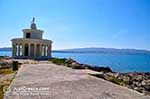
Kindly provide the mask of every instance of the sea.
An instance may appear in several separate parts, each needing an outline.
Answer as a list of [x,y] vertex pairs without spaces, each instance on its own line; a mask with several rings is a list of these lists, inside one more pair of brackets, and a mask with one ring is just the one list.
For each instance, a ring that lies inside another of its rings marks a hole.
[[[52,55],[52,57],[63,58],[71,58],[79,62],[79,63],[88,64],[93,66],[97,66],[110,67],[113,71],[118,72],[124,72],[122,73],[129,72],[150,72],[150,54],[127,54],[111,53],[65,53],[53,52]],[[0,56],[10,56],[12,55],[11,51],[0,51]]]

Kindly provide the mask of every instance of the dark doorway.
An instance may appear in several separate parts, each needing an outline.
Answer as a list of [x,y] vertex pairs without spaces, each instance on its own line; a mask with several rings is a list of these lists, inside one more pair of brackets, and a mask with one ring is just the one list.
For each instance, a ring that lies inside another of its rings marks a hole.
[[26,38],[30,38],[30,33],[26,33]]
[[28,56],[28,46],[25,46],[25,56]]

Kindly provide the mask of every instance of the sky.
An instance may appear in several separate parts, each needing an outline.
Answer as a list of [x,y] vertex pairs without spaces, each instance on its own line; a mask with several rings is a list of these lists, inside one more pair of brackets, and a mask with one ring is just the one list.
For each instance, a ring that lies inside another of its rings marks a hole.
[[0,47],[11,47],[11,38],[22,38],[23,36],[22,29],[30,28],[30,25],[33,17],[35,17],[35,22],[38,29],[44,30],[44,39],[49,39],[53,41],[53,49],[64,49],[73,48],[94,47],[117,48],[124,48],[143,49],[150,50],[150,0],[0,0]]

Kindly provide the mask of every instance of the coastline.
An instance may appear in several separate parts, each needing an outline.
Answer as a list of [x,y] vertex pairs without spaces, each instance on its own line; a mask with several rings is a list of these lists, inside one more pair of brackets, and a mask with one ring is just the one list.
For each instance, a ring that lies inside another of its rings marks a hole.
[[65,58],[53,58],[48,61],[51,61],[53,63],[58,64],[56,65],[61,65],[69,67],[73,69],[88,69],[99,72],[99,74],[95,74],[91,76],[93,76],[104,79],[105,80],[109,81],[118,85],[123,86],[128,88],[139,92],[145,95],[150,95],[150,72],[131,72],[123,73],[115,72],[109,67],[102,67],[89,65],[85,64],[81,64],[78,62],[70,58],[69,59]]
[[[119,54],[109,53],[110,54],[102,53],[84,53],[86,54],[82,53],[58,53],[52,52],[52,57],[65,58],[70,58],[74,59],[80,63],[81,63],[85,64],[84,63],[94,66],[108,66],[112,68],[114,70],[112,71],[124,73],[129,72],[135,72],[133,71],[142,72],[149,72],[150,70],[150,68],[147,67],[150,66],[150,55],[138,54],[121,54],[117,53]],[[3,52],[0,51],[0,54],[3,56],[10,56],[10,58],[12,54],[10,50],[10,53],[9,51]]]

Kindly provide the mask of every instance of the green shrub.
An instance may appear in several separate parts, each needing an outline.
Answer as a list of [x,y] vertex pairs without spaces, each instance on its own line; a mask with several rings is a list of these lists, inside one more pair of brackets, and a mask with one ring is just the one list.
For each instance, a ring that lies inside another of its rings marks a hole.
[[104,79],[112,82],[119,85],[123,86],[123,85],[127,83],[123,80],[121,79],[119,79],[111,76],[108,76],[104,77]]
[[66,59],[53,58],[49,60],[52,61],[50,62],[60,65],[64,65],[66,63]]
[[122,85],[122,87],[125,83],[126,82],[121,79],[114,78],[113,80],[112,78],[112,82],[118,84],[118,85]]

